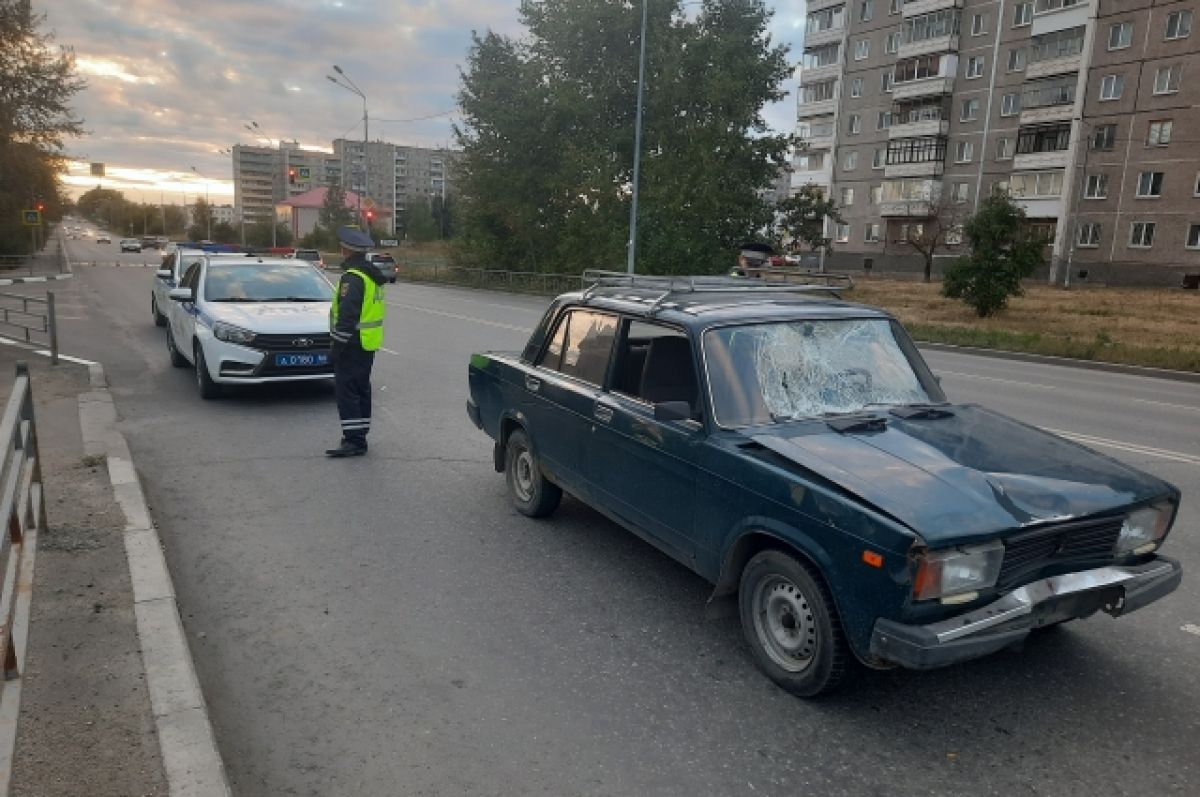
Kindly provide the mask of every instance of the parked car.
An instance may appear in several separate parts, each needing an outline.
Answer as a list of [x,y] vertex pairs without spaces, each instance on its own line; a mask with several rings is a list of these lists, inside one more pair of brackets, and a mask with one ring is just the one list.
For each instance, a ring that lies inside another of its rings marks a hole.
[[254,384],[331,379],[334,371],[330,356],[331,342],[328,321],[334,288],[321,272],[308,263],[283,258],[205,257],[187,267],[180,285],[169,292],[167,348],[172,366],[193,366],[198,391],[205,400],[220,397],[226,384]]
[[157,236],[143,236],[140,240],[141,249],[157,249],[159,248]]
[[375,265],[389,283],[396,283],[396,262],[391,254],[384,252],[368,252],[366,255],[367,260]]
[[315,249],[296,249],[292,257],[299,260],[303,260],[308,262],[319,268],[324,269],[326,265],[319,251]]
[[978,405],[951,403],[901,324],[883,310],[837,300],[828,287],[769,284],[750,289],[737,278],[655,279],[593,273],[594,287],[556,298],[520,353],[476,353],[469,364],[469,417],[494,440],[494,461],[517,511],[536,518],[551,514],[566,490],[716,584],[712,600],[734,601],[754,660],[773,681],[799,696],[815,696],[836,687],[856,659],[867,667],[928,669],[976,658],[1016,644],[1035,630],[1096,613],[1127,614],[1169,594],[1181,583],[1180,563],[1158,553],[1180,507],[1180,491],[1152,475]]
[[142,243],[138,239],[128,238],[121,239],[119,244],[121,252],[142,252]]
[[106,234],[98,234],[96,241],[99,244],[112,244],[111,237]]
[[[163,257],[161,265],[156,272],[151,294],[151,307],[153,320],[156,326],[165,327],[167,323],[167,312],[171,303],[169,293],[171,289],[178,287],[187,268],[194,263],[199,263],[204,259],[206,252],[194,246],[170,244]],[[219,257],[247,257],[243,255],[215,255]]]

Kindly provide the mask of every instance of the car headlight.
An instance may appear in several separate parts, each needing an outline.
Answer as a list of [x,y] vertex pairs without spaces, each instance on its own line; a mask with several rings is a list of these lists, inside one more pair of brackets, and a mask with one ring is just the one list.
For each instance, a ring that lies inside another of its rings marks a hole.
[[213,335],[219,340],[231,343],[245,345],[252,343],[255,338],[255,333],[245,329],[222,322],[215,322],[212,328]]
[[1167,500],[1132,512],[1123,520],[1115,551],[1118,556],[1147,554],[1158,547],[1170,526],[1175,510],[1175,505]]
[[952,602],[956,599],[963,601],[974,599],[978,590],[993,586],[997,580],[1004,554],[1004,544],[998,541],[984,544],[951,549],[926,551],[918,555],[916,571],[913,582],[913,595],[916,600],[942,598],[944,602]]

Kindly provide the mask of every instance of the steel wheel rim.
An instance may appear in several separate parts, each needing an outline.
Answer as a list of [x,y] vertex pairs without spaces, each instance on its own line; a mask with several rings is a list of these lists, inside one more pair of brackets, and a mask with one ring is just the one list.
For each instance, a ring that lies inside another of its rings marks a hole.
[[514,490],[519,500],[527,502],[532,500],[534,492],[534,477],[535,469],[532,454],[528,449],[524,448],[519,451],[514,459],[513,478]]
[[817,629],[812,609],[800,587],[781,575],[773,575],[761,581],[754,591],[753,599],[755,631],[761,646],[775,664],[792,673],[799,673],[811,666],[816,654],[818,643]]

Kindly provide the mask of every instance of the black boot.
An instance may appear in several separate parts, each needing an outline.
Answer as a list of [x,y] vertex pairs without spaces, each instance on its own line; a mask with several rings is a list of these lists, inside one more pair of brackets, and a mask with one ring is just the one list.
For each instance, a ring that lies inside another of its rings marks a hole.
[[352,441],[347,439],[343,439],[338,447],[326,450],[326,456],[333,458],[339,458],[366,455],[368,448],[365,440],[361,441]]

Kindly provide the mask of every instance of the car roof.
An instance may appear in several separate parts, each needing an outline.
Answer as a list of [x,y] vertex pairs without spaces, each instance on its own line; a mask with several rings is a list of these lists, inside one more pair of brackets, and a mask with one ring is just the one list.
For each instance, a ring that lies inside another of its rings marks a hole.
[[294,258],[285,258],[277,256],[263,257],[240,253],[217,253],[204,256],[207,262],[218,261],[223,265],[232,263],[238,265],[259,265],[282,266],[301,268],[310,264],[299,262]]

